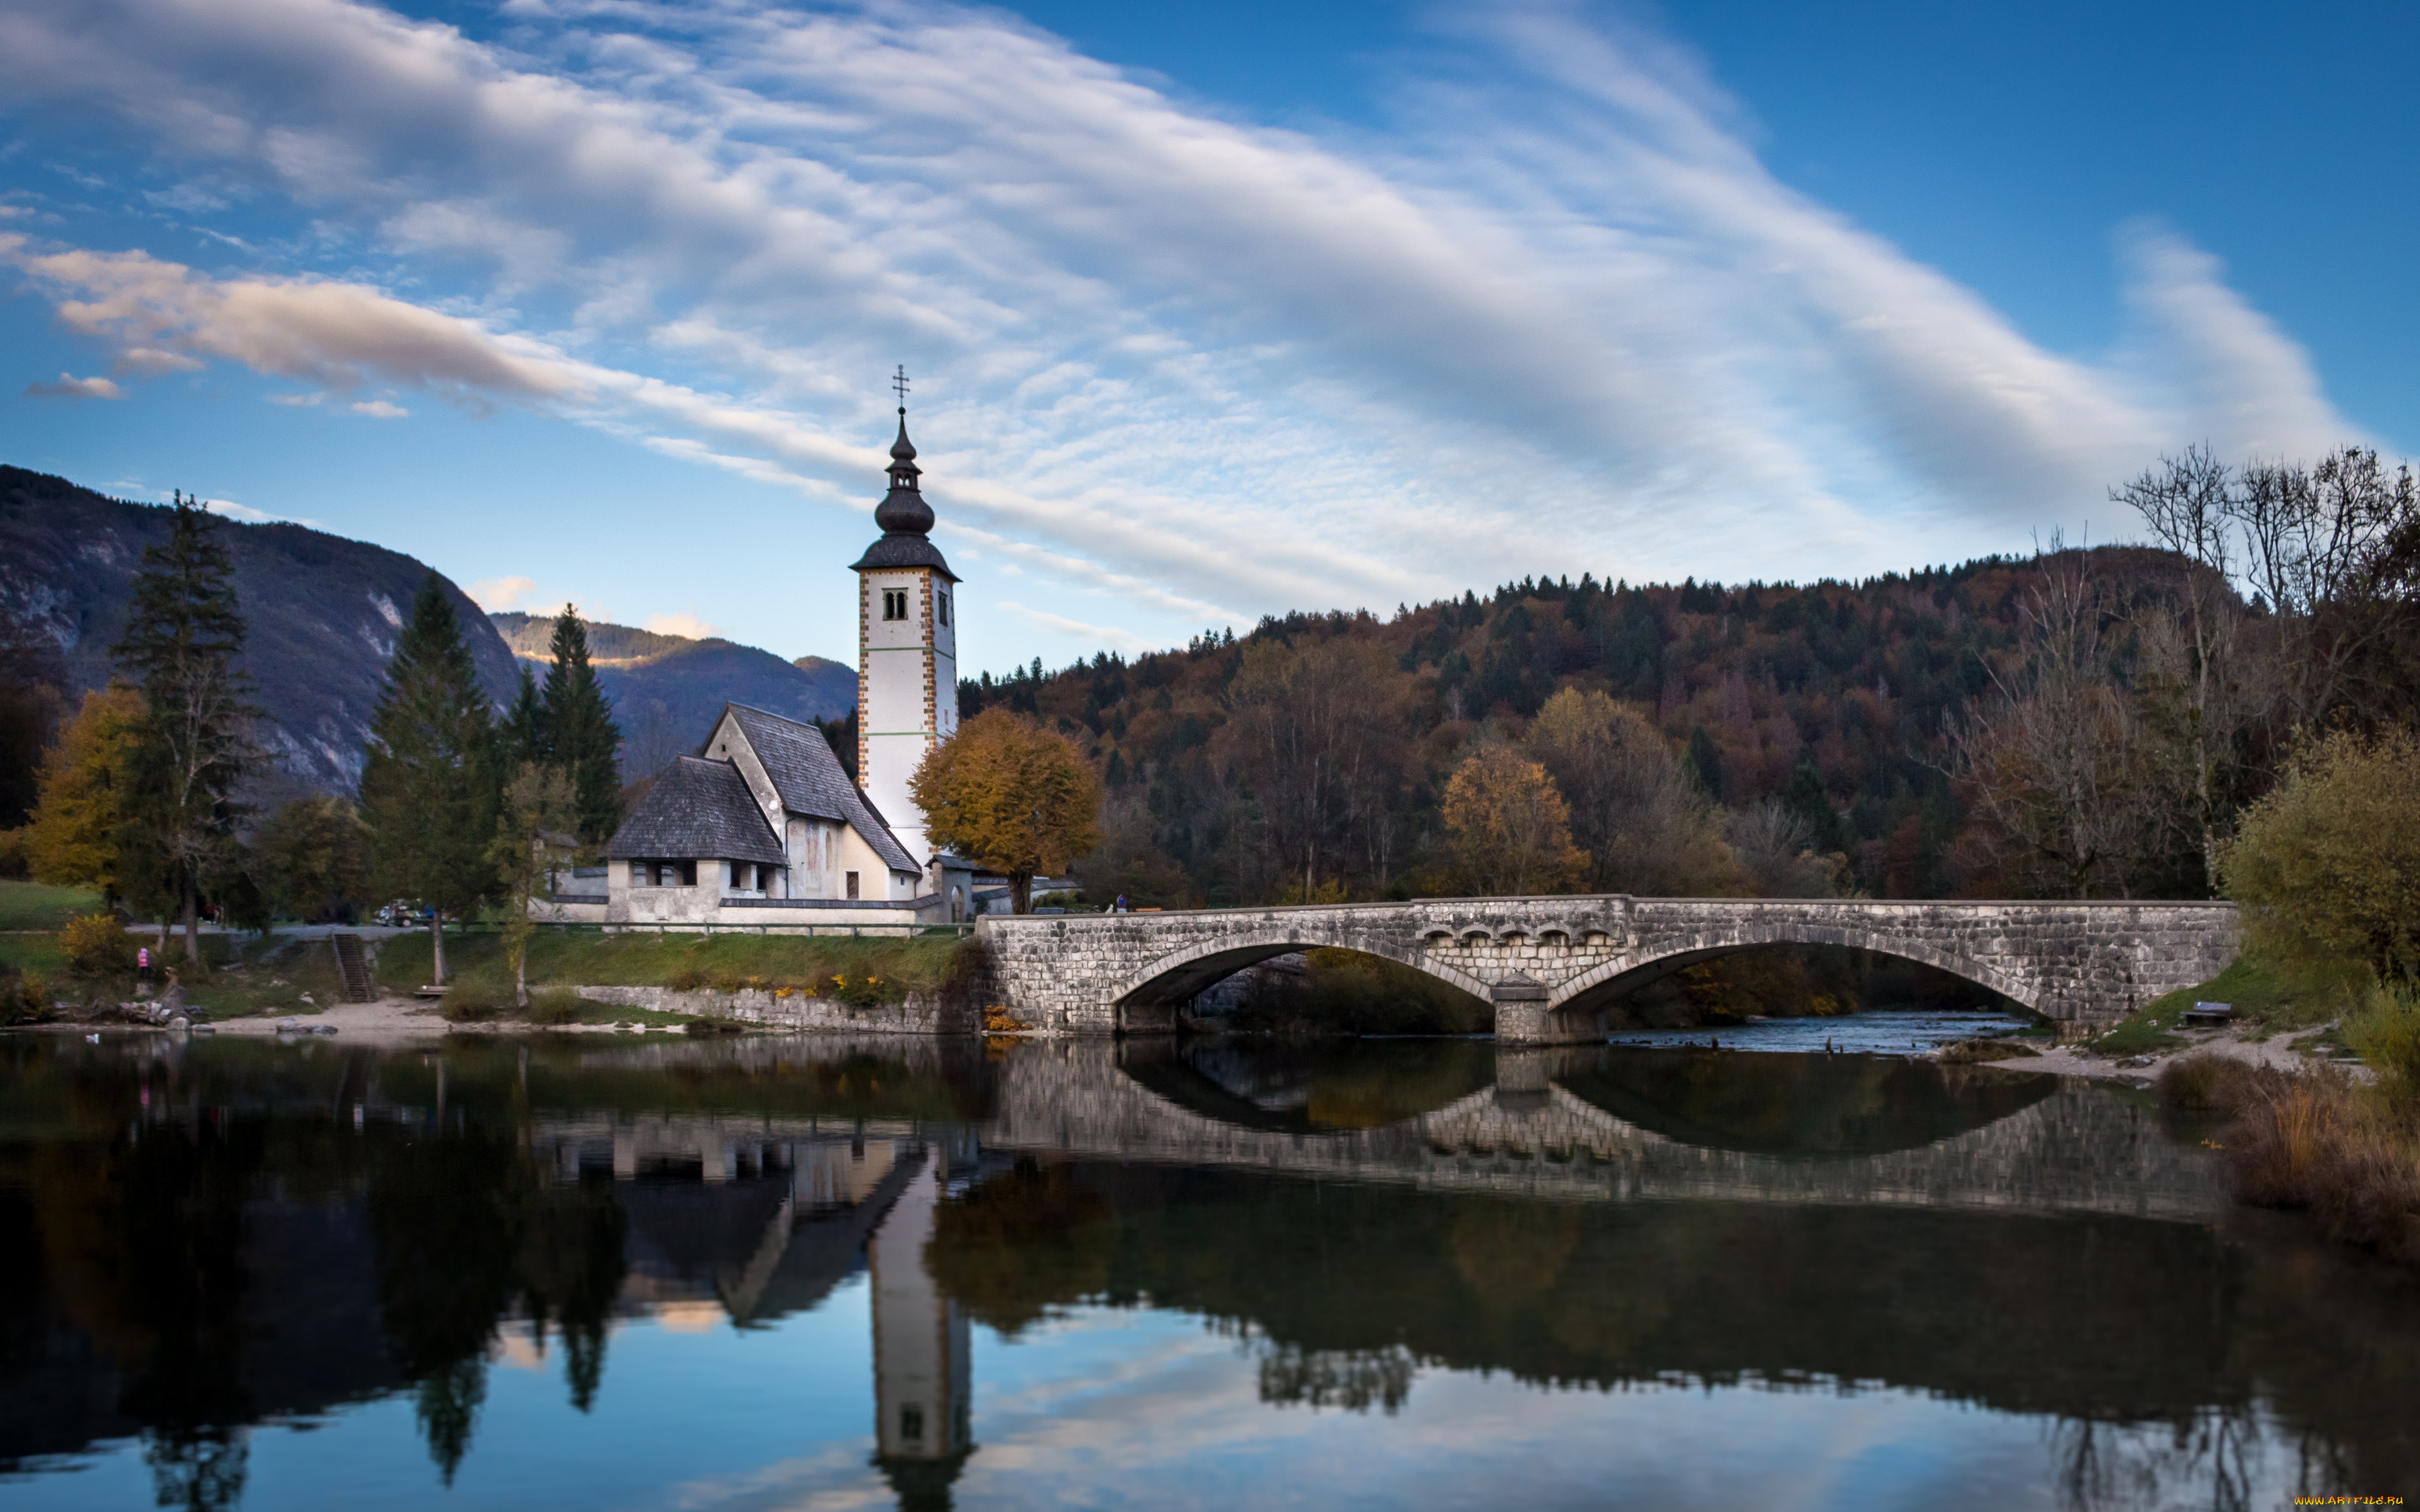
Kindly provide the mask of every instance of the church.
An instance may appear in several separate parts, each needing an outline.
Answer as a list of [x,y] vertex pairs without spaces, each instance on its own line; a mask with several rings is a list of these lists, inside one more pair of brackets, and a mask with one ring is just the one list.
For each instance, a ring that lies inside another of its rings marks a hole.
[[972,867],[935,847],[909,791],[910,778],[928,751],[956,730],[956,673],[954,597],[958,579],[929,537],[935,516],[923,498],[903,404],[889,470],[890,488],[875,513],[881,533],[855,563],[859,609],[858,779],[852,782],[820,729],[738,703],[724,705],[694,756],[681,756],[660,772],[606,846],[606,894],[558,898],[550,917],[613,925],[892,926],[958,922],[979,911]]

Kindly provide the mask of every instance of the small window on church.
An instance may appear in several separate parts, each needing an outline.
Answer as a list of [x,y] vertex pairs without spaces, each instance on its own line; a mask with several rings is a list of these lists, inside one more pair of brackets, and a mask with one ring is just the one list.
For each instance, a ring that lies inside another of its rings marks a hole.
[[845,897],[849,900],[858,900],[861,895],[861,873],[855,871],[849,871],[845,873]]
[[939,625],[946,626],[950,625],[950,598],[946,593],[936,594],[936,605]]
[[883,620],[888,621],[905,621],[908,617],[908,592],[904,590],[884,590],[883,594]]

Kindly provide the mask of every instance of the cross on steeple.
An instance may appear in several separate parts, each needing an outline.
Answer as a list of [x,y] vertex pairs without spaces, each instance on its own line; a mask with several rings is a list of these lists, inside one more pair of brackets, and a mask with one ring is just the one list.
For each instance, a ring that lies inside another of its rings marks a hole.
[[909,380],[903,364],[896,368],[892,383],[899,401],[901,415],[905,414],[905,402],[909,387]]

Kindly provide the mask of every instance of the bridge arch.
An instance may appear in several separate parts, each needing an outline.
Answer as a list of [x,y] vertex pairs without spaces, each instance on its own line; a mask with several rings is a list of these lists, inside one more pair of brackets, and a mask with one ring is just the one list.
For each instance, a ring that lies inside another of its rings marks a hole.
[[1627,952],[1559,983],[1547,1003],[1549,1012],[1586,1011],[1694,964],[1745,949],[1779,946],[1835,946],[1897,957],[1937,968],[2013,1000],[2030,1011],[2042,1012],[2043,985],[1968,956],[1900,932],[1856,927],[1837,922],[1763,921],[1654,941],[1638,950]]
[[1220,938],[1182,948],[1152,961],[1117,983],[1112,998],[1121,1014],[1128,1008],[1176,1006],[1236,972],[1284,954],[1317,949],[1342,949],[1384,959],[1418,971],[1485,1002],[1490,1000],[1491,987],[1476,977],[1416,949],[1404,949],[1382,938],[1361,938],[1345,945],[1331,939],[1304,939],[1302,931],[1276,929]]

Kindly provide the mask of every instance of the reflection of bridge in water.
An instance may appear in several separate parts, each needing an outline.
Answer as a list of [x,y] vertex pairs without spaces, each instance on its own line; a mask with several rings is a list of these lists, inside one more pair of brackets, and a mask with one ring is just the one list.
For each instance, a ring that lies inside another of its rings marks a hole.
[[[1988,1071],[1941,1072],[2024,1090],[2008,1115],[1909,1148],[1812,1158],[1689,1141],[1619,1117],[1560,1085],[1567,1080],[1586,1086],[1605,1058],[1637,1052],[1539,1049],[1499,1052],[1494,1085],[1384,1127],[1318,1132],[1269,1129],[1200,1111],[1222,1091],[1166,1048],[1063,1043],[1032,1048],[995,1066],[994,1106],[955,1159],[970,1167],[977,1150],[1138,1160],[1577,1201],[1683,1199],[1977,1209],[2045,1214],[2099,1213],[2204,1223],[2225,1211],[2228,1199],[2213,1161],[2164,1136],[2148,1109],[2104,1089]],[[835,1128],[829,1120],[676,1116],[615,1119],[539,1120],[535,1134],[566,1162],[612,1163],[616,1173],[691,1161],[709,1182],[763,1164],[775,1145],[830,1142]],[[865,1134],[903,1136],[923,1132],[909,1125],[864,1125]],[[685,1056],[688,1046],[617,1053],[658,1059]],[[885,1053],[917,1058],[938,1049],[892,1043]],[[1188,1077],[1208,1095],[1178,1102]],[[718,1053],[744,1058],[750,1045]]]

